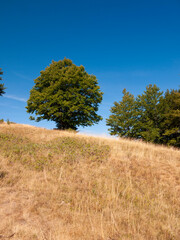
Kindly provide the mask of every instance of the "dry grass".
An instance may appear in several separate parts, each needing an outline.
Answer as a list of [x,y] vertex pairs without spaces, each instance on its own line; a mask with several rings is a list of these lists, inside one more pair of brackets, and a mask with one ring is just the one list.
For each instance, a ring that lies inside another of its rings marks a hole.
[[112,240],[141,239],[178,240],[180,235],[180,150],[122,139],[118,140],[112,139],[89,137],[68,132],[47,130],[29,126],[16,124],[0,124],[0,239],[7,237],[14,240],[62,240]]

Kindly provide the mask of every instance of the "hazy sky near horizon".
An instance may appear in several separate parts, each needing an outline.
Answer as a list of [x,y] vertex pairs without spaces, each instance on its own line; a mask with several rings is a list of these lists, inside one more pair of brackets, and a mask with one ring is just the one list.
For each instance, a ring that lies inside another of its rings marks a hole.
[[29,1],[25,0],[0,0],[0,66],[3,70],[3,81],[6,88],[6,94],[0,98],[0,118],[8,119],[15,122],[29,124],[41,127],[51,128],[55,127],[55,123],[44,121],[38,123],[29,120],[29,116],[25,108],[29,93],[34,84],[33,80],[40,75],[40,71],[46,68],[50,64],[52,60],[58,61],[63,59],[64,57],[69,58],[77,65],[83,65],[88,73],[96,76],[101,89],[104,93],[103,101],[99,108],[99,113],[105,119],[92,127],[80,128],[80,131],[95,134],[107,134],[107,128],[105,122],[110,113],[110,107],[113,106],[114,101],[120,101],[122,96],[122,90],[125,88],[136,96],[144,91],[148,84],[156,84],[161,90],[172,89],[178,89],[180,82],[180,0],[153,0],[149,1],[143,0],[129,0],[125,1],[119,0],[71,0],[67,1],[55,0],[33,0]]

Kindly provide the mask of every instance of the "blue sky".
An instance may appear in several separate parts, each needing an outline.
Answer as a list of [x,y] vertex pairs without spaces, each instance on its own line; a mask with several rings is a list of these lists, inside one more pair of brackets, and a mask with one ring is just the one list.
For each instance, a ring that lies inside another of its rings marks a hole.
[[125,0],[127,1],[117,0],[75,0],[64,1],[58,0],[33,0],[29,1],[25,0],[0,0],[1,7],[0,16],[0,66],[3,70],[3,81],[6,87],[6,94],[0,98],[0,118],[8,119],[15,122],[29,124],[41,127],[52,128],[56,125],[52,122],[42,121],[38,123],[30,120],[25,108],[29,93],[34,84],[33,80],[39,76],[41,70],[45,69],[54,59],[56,61],[61,60],[65,57],[69,58],[77,65],[83,65],[88,73],[96,76],[101,89],[104,93],[103,101],[99,108],[99,113],[105,119],[92,127],[80,128],[81,132],[104,134],[108,133],[105,120],[110,114],[110,107],[113,106],[114,101],[120,101],[122,96],[122,90],[125,88],[134,95],[141,94],[145,89],[148,84],[157,84],[163,92],[167,89],[178,89],[180,81],[180,0],[153,0],[149,1],[143,0]]

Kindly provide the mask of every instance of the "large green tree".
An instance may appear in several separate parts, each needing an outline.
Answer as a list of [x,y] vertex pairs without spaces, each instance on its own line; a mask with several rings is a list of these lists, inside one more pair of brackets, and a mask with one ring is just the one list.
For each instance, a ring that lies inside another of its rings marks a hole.
[[34,116],[29,118],[34,120],[39,121],[43,119],[55,121],[58,129],[76,129],[80,126],[90,126],[102,120],[102,117],[97,114],[99,104],[101,103],[103,94],[100,90],[96,77],[88,74],[83,66],[77,66],[70,61],[72,60],[64,58],[66,59],[57,62],[53,61],[45,70],[40,72],[40,76],[34,80],[35,84],[30,93],[30,97],[27,103],[27,112],[30,113],[35,114],[36,118]]
[[[1,96],[5,93],[4,89],[5,90],[4,84],[0,84],[0,96]],[[4,74],[3,73],[1,67],[0,70],[0,75]],[[0,77],[0,80],[2,80],[2,77]]]

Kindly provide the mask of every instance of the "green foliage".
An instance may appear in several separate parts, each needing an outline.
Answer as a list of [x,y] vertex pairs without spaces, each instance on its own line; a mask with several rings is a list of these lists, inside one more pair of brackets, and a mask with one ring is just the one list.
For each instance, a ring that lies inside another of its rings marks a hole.
[[125,90],[122,91],[124,95],[122,99],[119,103],[115,102],[113,107],[111,109],[111,115],[107,121],[107,125],[111,127],[109,130],[111,135],[115,135],[139,139],[149,142],[171,145],[178,147],[180,147],[180,90],[167,90],[164,95],[156,85],[148,85],[145,90],[143,94],[138,96],[134,100],[134,96]]
[[[96,77],[93,75],[89,75],[85,70],[83,66],[79,66],[79,67],[72,63],[72,61],[68,59],[64,59],[64,60],[56,62],[52,61],[51,65],[44,70],[38,78],[34,80],[35,85],[30,92],[30,97],[27,103],[27,112],[36,114],[36,121],[39,121],[43,119],[55,121],[58,129],[72,129],[76,130],[78,126],[90,126],[102,120],[102,117],[97,114],[99,104],[101,103],[103,94],[100,90],[100,88],[98,85]],[[35,119],[34,117],[30,117],[31,120]]]
[[178,90],[170,90],[172,91],[167,90],[165,94],[165,96],[163,100],[164,112],[164,120],[162,124],[163,132],[163,143],[170,145],[174,145],[175,146],[180,147],[180,89]]
[[[5,90],[4,84],[0,84],[0,96],[1,96],[5,93],[4,89]],[[3,73],[1,67],[0,70],[0,75],[4,74]],[[2,77],[0,77],[0,80],[2,80]]]
[[4,123],[4,119],[0,119],[0,124]]
[[128,92],[127,92],[125,88],[123,91],[123,96],[122,101],[118,102],[114,102],[114,106],[110,110],[112,114],[110,115],[109,119],[106,120],[107,125],[111,127],[107,130],[109,130],[111,135],[116,135],[126,137],[134,137],[134,128],[131,126],[134,126],[136,120],[135,101],[134,96]]
[[135,107],[137,110],[137,117],[135,126],[136,130],[136,136],[146,141],[153,142],[158,142],[160,135],[160,124],[162,120],[162,117],[161,106],[160,102],[163,97],[162,96],[163,92],[160,92],[160,89],[155,85],[152,86],[150,83],[150,85],[146,87],[146,91],[141,95],[140,95],[136,98],[136,102]]

